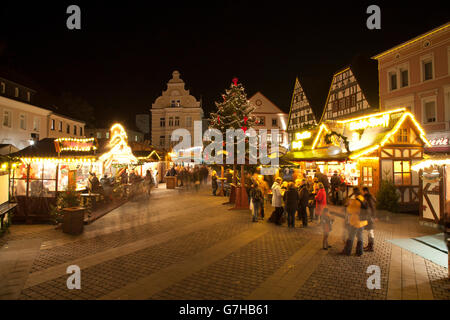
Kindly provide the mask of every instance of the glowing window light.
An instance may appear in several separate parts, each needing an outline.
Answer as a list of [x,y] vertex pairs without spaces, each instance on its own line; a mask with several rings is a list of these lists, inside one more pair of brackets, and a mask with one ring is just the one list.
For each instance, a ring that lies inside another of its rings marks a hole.
[[329,131],[325,124],[322,124],[320,127],[320,129],[313,143],[312,148],[314,150],[318,142],[323,130],[324,130],[328,133]]

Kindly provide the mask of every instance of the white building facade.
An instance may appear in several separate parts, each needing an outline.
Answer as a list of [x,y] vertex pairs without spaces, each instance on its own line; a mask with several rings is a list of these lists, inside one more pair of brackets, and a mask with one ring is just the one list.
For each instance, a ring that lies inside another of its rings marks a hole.
[[277,106],[260,92],[258,92],[249,99],[251,104],[255,107],[255,109],[252,114],[257,119],[257,123],[255,127],[255,130],[266,129],[268,136],[267,135],[268,142],[272,142],[271,130],[278,129],[279,131],[277,138],[280,145],[287,148],[288,144],[287,126],[288,120],[288,115],[284,112]]
[[180,128],[187,129],[191,135],[191,145],[193,145],[194,133],[194,121],[202,121],[203,115],[203,111],[200,102],[185,89],[185,82],[181,79],[179,71],[174,71],[171,78],[167,84],[167,90],[163,91],[161,96],[156,99],[151,108],[151,131],[152,145],[168,150],[178,142],[171,142],[171,135],[174,130]]

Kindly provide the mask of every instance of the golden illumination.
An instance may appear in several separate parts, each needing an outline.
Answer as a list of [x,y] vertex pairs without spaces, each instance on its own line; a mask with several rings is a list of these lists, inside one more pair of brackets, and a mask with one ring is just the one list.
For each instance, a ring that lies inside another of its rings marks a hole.
[[364,119],[359,120],[350,122],[349,125],[349,129],[353,131],[353,130],[357,130],[375,127],[388,127],[389,125],[390,118],[389,114],[385,114],[379,117],[371,117]]
[[302,131],[304,132],[299,133],[301,132],[296,133],[295,136],[296,140],[302,140],[311,138],[312,135],[310,131]]
[[446,158],[448,159],[429,159],[421,161],[411,166],[411,169],[415,171],[424,170],[422,169],[428,168],[435,165],[439,166],[446,165],[450,165],[450,158]]
[[377,143],[376,145],[372,146],[361,151],[355,154],[349,156],[349,158],[353,160],[357,159],[366,154],[376,151],[380,146]]
[[410,112],[405,112],[402,116],[397,122],[393,129],[384,137],[380,144],[383,147],[392,135],[396,134],[400,127],[406,119],[408,117],[411,119],[418,130],[420,134],[419,136],[426,145],[430,147],[431,145],[430,143],[425,136],[425,132],[423,129]]
[[100,160],[105,162],[105,167],[108,168],[114,162],[121,164],[129,164],[138,162],[137,158],[133,155],[132,151],[127,142],[128,140],[126,132],[124,128],[121,124],[116,123],[110,128],[111,136],[109,144],[111,148],[108,152],[100,156]]
[[353,122],[361,120],[375,117],[379,117],[384,115],[389,114],[401,112],[406,110],[406,108],[397,108],[399,109],[395,109],[387,111],[371,114],[364,116],[357,117],[343,120],[338,120],[335,122],[344,124],[346,123]]
[[449,27],[450,27],[450,23],[448,23],[443,26],[437,28],[413,39],[404,43],[384,52],[377,55],[372,58],[374,59],[378,59],[390,53],[405,47],[429,36],[433,35],[433,34],[438,32]]
[[303,141],[293,141],[292,144],[292,148],[296,150],[300,150],[303,146]]
[[323,130],[324,130],[328,133],[329,131],[325,124],[321,124],[320,127],[320,129],[313,143],[312,148],[314,150],[318,142]]

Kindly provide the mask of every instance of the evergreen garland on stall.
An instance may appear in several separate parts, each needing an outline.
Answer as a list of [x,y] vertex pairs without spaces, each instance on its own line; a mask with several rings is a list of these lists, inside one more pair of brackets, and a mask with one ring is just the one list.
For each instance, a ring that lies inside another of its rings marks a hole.
[[336,136],[342,139],[343,142],[347,153],[348,153],[350,152],[349,147],[349,143],[347,137],[337,132],[333,131],[331,131],[325,135],[325,143],[327,144],[331,144],[332,142],[331,140],[332,136]]

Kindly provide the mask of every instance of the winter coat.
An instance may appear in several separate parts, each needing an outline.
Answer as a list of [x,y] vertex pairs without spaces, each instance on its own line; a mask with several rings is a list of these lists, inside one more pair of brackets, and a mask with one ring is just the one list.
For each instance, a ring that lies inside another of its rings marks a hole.
[[217,177],[215,174],[211,179],[212,179],[212,188],[216,189],[218,188]]
[[316,215],[320,216],[323,209],[324,208],[325,208],[327,203],[326,196],[326,192],[324,188],[320,188],[322,189],[319,189],[317,195],[315,196],[316,204]]
[[361,209],[362,203],[366,202],[365,201],[364,197],[361,195],[359,195],[350,199],[349,200],[349,205],[347,206],[347,210],[346,210],[349,216],[349,224],[354,227],[357,228],[361,228],[367,225],[369,221],[365,220],[360,220]]
[[331,184],[333,193],[337,187],[341,184],[341,180],[339,176],[336,174],[334,174],[331,178]]
[[294,188],[289,188],[284,194],[283,198],[285,203],[285,207],[287,211],[297,210],[298,208],[299,196],[297,190]]
[[282,207],[282,200],[281,187],[279,183],[275,182],[272,186],[271,191],[272,189],[272,206],[275,207]]
[[250,191],[250,196],[253,202],[255,203],[259,203],[263,202],[264,199],[262,191],[258,188],[251,188]]
[[300,189],[299,194],[299,207],[306,207],[310,198],[310,196],[307,185],[303,185]]

